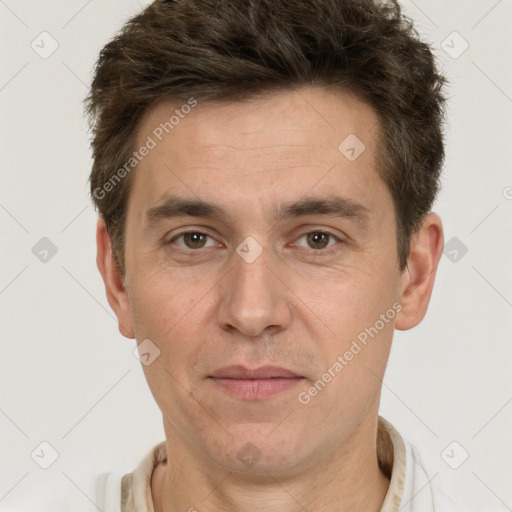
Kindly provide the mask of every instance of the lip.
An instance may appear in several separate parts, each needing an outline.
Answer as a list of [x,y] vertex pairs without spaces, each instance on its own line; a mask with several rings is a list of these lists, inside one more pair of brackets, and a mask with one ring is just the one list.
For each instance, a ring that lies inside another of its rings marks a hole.
[[303,377],[285,368],[274,366],[263,366],[251,369],[239,365],[223,367],[215,371],[209,378],[213,383],[229,394],[241,399],[255,401],[268,399],[278,394],[295,387],[303,378]]
[[258,379],[281,378],[296,378],[301,376],[288,369],[276,366],[263,366],[252,369],[247,368],[241,365],[233,365],[231,366],[227,366],[219,369],[214,372],[211,377],[216,378],[241,379]]

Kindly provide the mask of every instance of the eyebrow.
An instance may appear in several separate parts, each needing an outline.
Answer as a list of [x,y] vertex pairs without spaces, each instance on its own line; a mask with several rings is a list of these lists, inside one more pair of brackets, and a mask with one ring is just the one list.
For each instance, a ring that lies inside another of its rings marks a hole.
[[[354,200],[341,196],[333,195],[325,197],[313,197],[302,199],[296,202],[280,205],[271,217],[277,222],[287,218],[294,218],[311,215],[327,215],[337,218],[349,219],[363,226],[368,223],[370,210]],[[201,200],[189,199],[172,196],[167,198],[163,204],[151,208],[145,212],[146,225],[150,228],[155,226],[159,221],[179,217],[190,216],[208,218],[215,218],[225,222],[230,218],[227,212],[219,205]]]

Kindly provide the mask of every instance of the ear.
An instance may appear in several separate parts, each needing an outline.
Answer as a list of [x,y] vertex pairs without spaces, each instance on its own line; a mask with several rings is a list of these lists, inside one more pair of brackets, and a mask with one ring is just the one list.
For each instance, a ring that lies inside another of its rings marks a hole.
[[420,229],[411,240],[410,256],[400,279],[400,294],[399,301],[402,307],[396,318],[395,327],[400,330],[407,330],[419,324],[425,315],[430,301],[438,264],[442,255],[444,244],[444,238],[441,218],[435,213],[431,212],[425,216]]
[[123,276],[118,267],[113,254],[110,241],[110,237],[107,231],[104,219],[100,217],[97,223],[96,237],[97,247],[97,266],[102,276],[105,286],[107,299],[118,320],[119,330],[122,335],[133,340],[134,336],[133,323],[127,294],[123,282]]

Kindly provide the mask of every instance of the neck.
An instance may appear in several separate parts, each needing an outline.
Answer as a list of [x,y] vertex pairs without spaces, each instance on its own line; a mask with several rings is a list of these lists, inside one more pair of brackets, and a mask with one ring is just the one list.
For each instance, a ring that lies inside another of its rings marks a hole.
[[213,466],[205,460],[200,461],[190,455],[183,448],[186,444],[177,441],[175,434],[169,436],[166,428],[166,453],[173,454],[166,464],[159,465],[154,472],[151,484],[155,512],[172,512],[179,510],[205,512],[226,512],[234,510],[241,512],[263,512],[270,508],[278,512],[295,512],[299,509],[311,512],[345,512],[352,511],[379,512],[389,485],[389,479],[379,467],[378,454],[390,448],[379,445],[387,440],[380,433],[377,437],[377,419],[362,424],[350,439],[349,447],[343,446],[305,471],[292,475],[257,475],[243,474]]

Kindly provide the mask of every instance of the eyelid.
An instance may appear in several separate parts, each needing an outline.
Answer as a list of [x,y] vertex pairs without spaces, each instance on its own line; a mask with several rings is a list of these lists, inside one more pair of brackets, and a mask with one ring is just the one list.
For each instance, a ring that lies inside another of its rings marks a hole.
[[306,250],[311,251],[316,254],[328,254],[336,250],[337,250],[337,246],[345,241],[344,239],[328,230],[320,228],[310,228],[298,236],[295,240],[292,245],[296,245],[296,242],[305,236],[312,233],[317,232],[325,234],[335,239],[335,243],[322,249],[316,249],[309,247],[296,246]]
[[[289,245],[300,247],[299,248],[318,254],[322,253],[327,254],[336,250],[339,244],[345,242],[345,239],[324,228],[308,227],[309,228],[294,238],[295,241]],[[321,249],[316,249],[309,247],[304,247],[296,245],[296,242],[302,238],[314,232],[322,233],[334,238],[336,243]],[[194,229],[194,228],[187,227],[184,231],[180,231],[167,240],[166,244],[176,243],[176,240],[187,234],[201,234],[209,238],[219,244],[224,245],[209,233],[207,229],[203,228]],[[209,247],[214,247],[214,245],[209,245],[195,249],[189,248],[183,245],[175,244],[181,249],[185,251],[191,251],[196,252]]]
[[203,235],[219,244],[221,243],[214,237],[210,234],[207,229],[202,228],[198,229],[191,229],[189,227],[183,231],[173,234],[171,238],[166,237],[164,240],[166,239],[165,244],[169,245],[175,243],[181,249],[188,251],[198,251],[205,248],[209,247],[213,247],[213,245],[203,247],[196,249],[192,249],[185,246],[177,244],[176,240],[183,236],[187,234],[199,234]]

